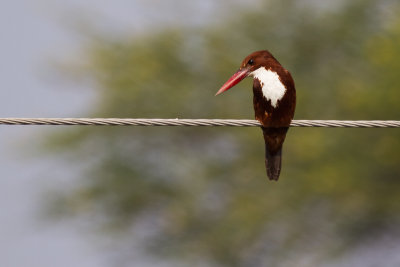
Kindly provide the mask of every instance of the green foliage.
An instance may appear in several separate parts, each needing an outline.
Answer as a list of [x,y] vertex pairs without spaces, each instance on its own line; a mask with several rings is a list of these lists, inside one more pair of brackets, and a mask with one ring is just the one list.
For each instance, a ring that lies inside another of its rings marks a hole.
[[[290,129],[284,148],[283,169],[279,183],[268,182],[264,168],[263,141],[260,129],[214,128],[157,128],[105,127],[75,129],[56,137],[53,146],[70,153],[80,162],[87,162],[81,187],[58,198],[56,209],[77,214],[93,214],[100,218],[94,226],[126,232],[145,218],[153,228],[143,242],[148,252],[163,256],[168,255],[189,261],[199,259],[222,266],[291,266],[295,260],[307,255],[315,262],[336,256],[350,245],[361,243],[364,237],[380,233],[399,222],[400,198],[400,148],[399,131],[394,129]],[[254,50],[269,49],[294,76],[298,94],[296,119],[399,119],[400,23],[384,18],[379,12],[381,5],[372,1],[353,1],[332,12],[288,1],[270,1],[258,9],[235,15],[230,23],[203,29],[169,30],[140,38],[110,41],[105,38],[92,44],[89,57],[91,64],[84,73],[93,77],[98,84],[100,98],[91,115],[109,117],[214,118],[253,118],[251,81],[246,81],[222,96],[213,97],[219,87],[237,68],[243,57]],[[388,2],[391,8],[398,8]]]

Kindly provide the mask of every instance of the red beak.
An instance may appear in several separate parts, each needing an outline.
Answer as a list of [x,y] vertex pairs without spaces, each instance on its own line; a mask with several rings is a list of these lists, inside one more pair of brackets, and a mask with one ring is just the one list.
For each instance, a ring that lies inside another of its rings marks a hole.
[[226,83],[222,86],[216,94],[217,95],[222,93],[228,90],[237,84],[242,80],[248,76],[249,69],[239,69]]

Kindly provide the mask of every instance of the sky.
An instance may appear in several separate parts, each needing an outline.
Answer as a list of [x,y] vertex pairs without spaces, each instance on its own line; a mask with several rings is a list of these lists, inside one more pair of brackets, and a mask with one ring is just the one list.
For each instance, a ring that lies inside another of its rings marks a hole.
[[[133,35],[149,31],[160,26],[178,25],[187,20],[194,26],[218,21],[224,19],[224,15],[217,12],[226,5],[226,1],[199,0],[191,1],[176,0],[168,1],[144,0],[140,1],[78,0],[59,1],[41,0],[16,0],[3,2],[0,12],[0,32],[1,36],[0,57],[0,117],[80,117],[85,116],[96,96],[96,90],[89,84],[82,85],[68,81],[60,76],[56,68],[57,62],[73,60],[77,58],[85,41],[84,31],[80,31],[78,25],[84,25],[110,34],[123,35]],[[2,169],[0,179],[0,266],[34,266],[49,267],[78,266],[95,267],[110,266],[104,247],[93,245],[90,235],[86,235],[79,226],[80,222],[47,222],[42,217],[41,208],[46,190],[60,186],[73,186],[75,181],[70,179],[67,166],[60,162],[38,155],[32,148],[42,137],[54,129],[50,126],[0,126],[0,161]],[[379,251],[380,242],[388,244],[384,236],[381,240],[376,240],[355,254],[362,257],[353,256],[332,264],[331,266],[365,266],[361,259],[373,263],[374,259],[390,257],[396,262],[400,244],[393,243],[387,251]],[[240,7],[256,4],[257,0],[247,1],[236,0],[228,3]],[[142,258],[137,261],[143,266],[162,266],[153,261]]]
[[[56,182],[44,175],[58,163],[40,160],[28,149],[45,131],[36,127],[18,127],[0,126],[0,160],[2,168],[0,179],[0,266],[104,266],[100,254],[81,238],[77,229],[64,224],[45,224],[40,217],[40,200],[45,188],[56,186]],[[68,90],[67,85],[57,88],[57,82],[49,78],[51,71],[49,62],[60,54],[72,54],[77,47],[76,43],[78,39],[65,29],[61,24],[54,20],[53,14],[40,6],[45,2],[16,0],[4,2],[0,11],[0,31],[1,35],[0,58],[0,117],[61,117],[75,115],[84,110],[92,92],[88,89],[83,95],[74,90]]]

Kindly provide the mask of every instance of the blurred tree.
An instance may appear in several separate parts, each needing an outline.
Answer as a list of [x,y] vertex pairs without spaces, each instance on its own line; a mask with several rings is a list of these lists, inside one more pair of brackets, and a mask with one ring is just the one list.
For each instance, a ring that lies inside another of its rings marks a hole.
[[[53,138],[50,144],[56,154],[69,153],[76,162],[86,163],[81,186],[65,194],[58,193],[52,209],[55,213],[95,216],[92,225],[108,232],[126,234],[131,228],[136,235],[125,237],[125,242],[139,242],[151,255],[168,256],[192,263],[197,261],[217,266],[307,266],[335,258],[345,250],[362,243],[363,239],[388,231],[399,222],[400,200],[400,150],[399,129],[291,129],[285,145],[283,169],[279,183],[271,183],[266,178],[263,159],[263,141],[260,129],[251,128],[81,127],[76,127]],[[397,75],[400,71],[400,21],[384,11],[399,9],[396,1],[351,1],[334,8],[317,7],[304,1],[285,0],[281,1],[267,1],[255,10],[237,12],[231,21],[218,25],[206,25],[204,29],[173,29],[132,39],[109,40],[107,36],[95,39],[88,50],[90,64],[81,68],[82,74],[92,76],[99,89],[99,101],[90,115],[108,117],[217,118],[253,118],[251,80],[221,97],[213,97],[217,89],[238,66],[243,57],[254,50],[269,49],[294,76],[298,93],[297,119],[399,119],[400,80]]]

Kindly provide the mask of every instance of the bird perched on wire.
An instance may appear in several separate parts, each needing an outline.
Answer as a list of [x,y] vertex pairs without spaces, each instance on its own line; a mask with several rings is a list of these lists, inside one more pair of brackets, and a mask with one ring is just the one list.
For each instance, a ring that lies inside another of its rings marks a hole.
[[291,75],[272,55],[268,50],[254,52],[247,56],[243,61],[239,69],[219,90],[216,95],[228,90],[245,78],[249,76],[253,77],[253,102],[256,120],[260,122],[264,137],[265,143],[265,163],[267,174],[270,180],[278,180],[281,171],[282,151],[282,146],[290,124],[294,115],[296,103],[296,94],[294,82]]

